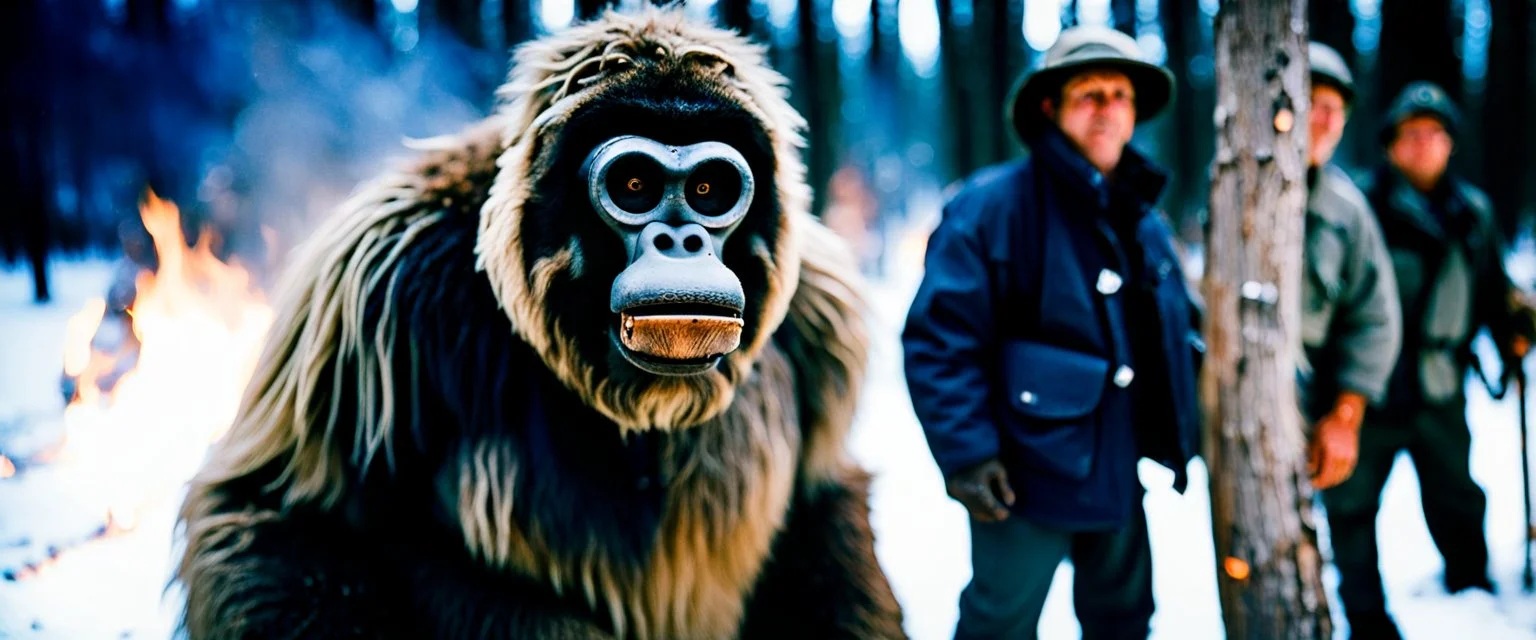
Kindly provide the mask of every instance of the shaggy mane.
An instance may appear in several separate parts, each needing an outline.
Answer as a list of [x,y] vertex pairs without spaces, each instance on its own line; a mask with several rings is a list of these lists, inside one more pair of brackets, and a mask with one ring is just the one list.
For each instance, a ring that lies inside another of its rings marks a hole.
[[[544,551],[536,528],[525,532],[511,519],[513,488],[501,479],[517,461],[491,440],[459,453],[458,506],[468,551],[483,561],[539,576],[608,610],[615,626],[647,637],[706,627],[719,631],[740,620],[742,596],[750,590],[788,511],[791,488],[810,492],[858,474],[842,453],[863,377],[868,342],[856,270],[842,241],[809,214],[801,132],[805,123],[786,101],[785,79],[767,66],[763,49],[727,31],[685,21],[680,12],[648,9],[636,15],[615,14],[520,47],[497,113],[458,134],[413,143],[419,160],[363,186],[296,251],[278,290],[276,316],[234,422],[194,479],[181,513],[188,546],[176,578],[214,580],[227,562],[250,543],[243,531],[300,505],[334,513],[369,469],[381,463],[392,469],[402,404],[393,394],[407,379],[417,389],[418,353],[396,354],[398,327],[392,300],[403,256],[421,238],[455,215],[477,215],[476,270],[485,274],[517,337],[534,349],[561,381],[624,431],[701,425],[719,427],[722,433],[702,436],[716,448],[750,452],[756,475],[726,498],[709,483],[679,491],[651,565],[656,574],[637,575],[591,556],[572,566]],[[726,358],[725,369],[637,396],[602,387],[557,326],[547,326],[538,304],[556,273],[572,267],[569,249],[526,266],[518,237],[522,210],[536,181],[540,138],[557,130],[589,94],[639,64],[693,65],[699,74],[721,77],[770,135],[782,219],[776,247],[753,246],[771,273],[761,333]],[[275,502],[261,507],[231,500],[229,486],[256,478]],[[186,624],[196,629],[214,626],[194,616],[220,607],[188,599]],[[714,567],[691,563],[726,544]],[[383,298],[377,323],[367,321],[368,301]],[[711,460],[695,475],[731,469]],[[750,404],[761,414],[727,410],[735,402]],[[749,506],[751,513],[721,513],[732,504]]]

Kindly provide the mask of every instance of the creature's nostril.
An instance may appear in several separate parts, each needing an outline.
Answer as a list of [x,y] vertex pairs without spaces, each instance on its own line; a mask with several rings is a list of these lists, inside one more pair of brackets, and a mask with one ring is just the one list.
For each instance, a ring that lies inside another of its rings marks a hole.
[[664,251],[669,251],[674,245],[674,241],[670,235],[664,234],[660,234],[655,237],[653,242],[655,247],[659,250]]
[[703,248],[703,239],[698,235],[690,235],[684,239],[683,244],[684,249],[690,253],[695,253],[699,251]]

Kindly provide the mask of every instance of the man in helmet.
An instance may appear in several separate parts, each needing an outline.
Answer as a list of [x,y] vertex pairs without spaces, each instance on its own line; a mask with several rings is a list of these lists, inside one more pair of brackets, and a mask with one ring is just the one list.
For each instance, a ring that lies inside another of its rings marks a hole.
[[1407,86],[1392,104],[1379,135],[1389,160],[1364,186],[1388,245],[1399,291],[1403,333],[1402,353],[1391,376],[1385,404],[1369,413],[1360,432],[1358,465],[1351,478],[1323,494],[1340,581],[1339,592],[1354,638],[1399,638],[1398,630],[1386,607],[1378,560],[1375,523],[1382,490],[1398,452],[1406,450],[1417,470],[1428,529],[1445,562],[1444,585],[1452,594],[1470,588],[1492,591],[1483,523],[1487,500],[1469,472],[1470,433],[1466,420],[1463,381],[1469,367],[1476,365],[1469,345],[1480,328],[1488,328],[1507,364],[1518,360],[1532,335],[1530,308],[1511,283],[1503,265],[1504,248],[1489,201],[1481,191],[1447,170],[1461,119],[1453,102],[1437,85],[1421,81]]
[[1033,638],[1051,580],[1064,557],[1073,561],[1075,605],[1085,638],[1145,637],[1152,612],[1151,559],[1136,463],[1144,456],[1172,468],[1180,492],[1198,439],[1195,395],[1197,356],[1192,304],[1166,222],[1152,208],[1167,178],[1129,145],[1136,123],[1156,115],[1169,100],[1173,79],[1166,69],[1142,61],[1133,39],[1099,26],[1065,30],[1037,69],[1016,83],[1005,114],[1030,153],[1029,158],[981,170],[949,201],[928,245],[925,274],[908,315],[903,337],[906,376],[914,408],[949,491],[970,513],[973,579],[961,595],[957,638]]

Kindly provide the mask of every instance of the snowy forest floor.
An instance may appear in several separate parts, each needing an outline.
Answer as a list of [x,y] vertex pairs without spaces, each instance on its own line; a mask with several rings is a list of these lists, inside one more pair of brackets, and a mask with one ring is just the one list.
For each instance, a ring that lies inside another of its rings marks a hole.
[[[141,508],[136,519],[101,536],[114,470],[164,466],[161,477],[183,478],[192,471],[183,453],[138,445],[124,447],[123,460],[105,469],[64,462],[23,468],[0,487],[0,638],[168,638],[179,603],[176,590],[166,588],[172,550],[172,522],[180,493],[164,490]],[[948,638],[957,613],[956,600],[970,573],[966,520],[962,508],[947,497],[907,398],[900,366],[898,332],[918,275],[908,270],[876,283],[870,289],[875,312],[875,346],[861,411],[851,444],[854,456],[876,475],[872,507],[880,559],[906,612],[908,630],[916,640]],[[1468,402],[1473,432],[1472,469],[1489,496],[1487,529],[1499,597],[1476,593],[1449,596],[1437,585],[1441,563],[1424,525],[1413,467],[1401,457],[1387,487],[1379,522],[1383,571],[1391,606],[1409,640],[1452,637],[1536,639],[1536,596],[1521,593],[1523,515],[1518,425],[1513,397],[1496,404],[1475,385]],[[89,261],[54,265],[55,300],[49,305],[33,305],[26,271],[0,272],[0,453],[35,448],[57,432],[63,404],[58,384],[67,318],[107,288],[109,264]],[[1191,485],[1184,496],[1172,492],[1172,472],[1144,462],[1141,470],[1152,541],[1157,608],[1153,638],[1182,639],[1222,638],[1205,469],[1199,461],[1191,465]],[[1077,637],[1071,598],[1071,566],[1060,566],[1040,624],[1043,639]],[[1337,578],[1330,566],[1324,577],[1331,591]],[[1480,340],[1481,355],[1492,360],[1485,340]]]

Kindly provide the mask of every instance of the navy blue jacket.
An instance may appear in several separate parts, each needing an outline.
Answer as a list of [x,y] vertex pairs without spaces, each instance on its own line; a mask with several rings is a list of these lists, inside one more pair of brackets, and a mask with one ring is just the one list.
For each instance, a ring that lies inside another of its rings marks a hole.
[[[1199,448],[1196,378],[1200,346],[1194,309],[1167,226],[1151,207],[1167,179],[1131,148],[1125,149],[1113,187],[1053,128],[1031,142],[1031,158],[979,171],[948,203],[927,247],[926,273],[910,309],[903,333],[905,372],[912,402],[935,459],[946,478],[994,457],[1003,461],[1017,498],[1012,511],[1035,521],[1072,530],[1109,529],[1125,524],[1142,492],[1135,463],[1146,456],[1176,471],[1175,489],[1184,490],[1186,465]],[[1132,348],[1137,335],[1143,348]]]

